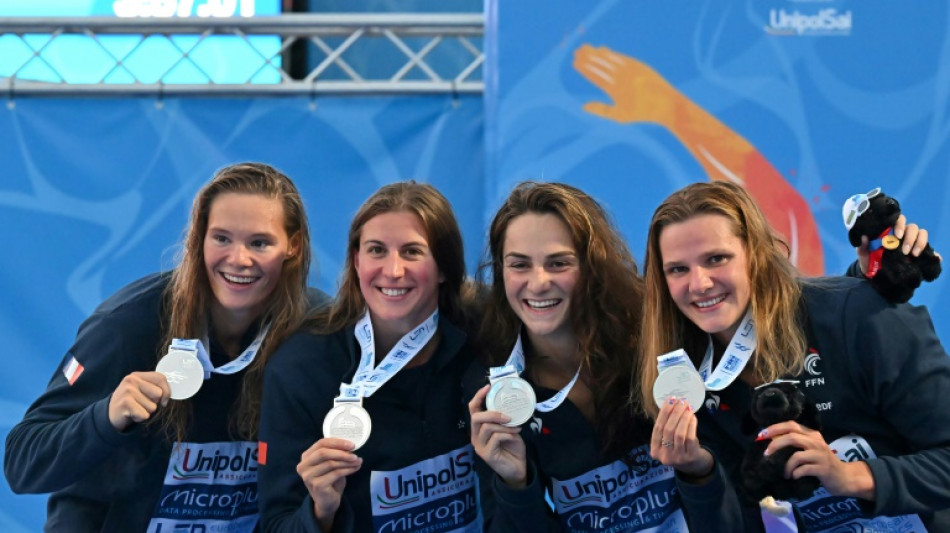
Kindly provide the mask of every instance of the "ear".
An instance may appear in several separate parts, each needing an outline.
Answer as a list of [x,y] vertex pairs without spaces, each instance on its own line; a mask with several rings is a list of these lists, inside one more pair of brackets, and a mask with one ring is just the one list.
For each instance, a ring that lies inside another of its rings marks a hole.
[[300,236],[298,232],[288,240],[288,248],[284,260],[287,261],[295,258],[299,254],[301,247],[300,240]]

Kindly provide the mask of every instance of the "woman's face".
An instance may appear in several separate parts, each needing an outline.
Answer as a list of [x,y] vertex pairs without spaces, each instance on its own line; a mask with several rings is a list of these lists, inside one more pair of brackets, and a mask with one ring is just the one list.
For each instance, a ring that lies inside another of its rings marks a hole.
[[404,334],[419,325],[438,307],[439,286],[443,279],[429,245],[426,233],[418,217],[410,212],[399,211],[383,213],[372,218],[363,225],[360,235],[359,249],[354,253],[353,260],[362,293],[372,317],[374,327],[393,333]]
[[553,339],[574,337],[570,320],[570,307],[575,288],[580,276],[579,260],[567,226],[559,217],[553,214],[526,213],[511,220],[505,232],[502,261],[504,286],[509,305],[522,322],[531,338],[536,340],[546,337]]
[[660,232],[659,243],[662,266],[670,295],[682,313],[702,330],[713,335],[722,343],[729,343],[749,305],[751,292],[748,274],[748,259],[744,244],[734,233],[730,221],[722,215],[708,214],[695,216],[684,221],[667,226]]
[[254,194],[222,193],[212,201],[203,247],[205,267],[214,299],[212,303],[212,316],[240,324],[255,320],[262,313],[279,282],[284,261],[294,254],[296,243],[292,243],[285,231],[283,205],[279,200]]

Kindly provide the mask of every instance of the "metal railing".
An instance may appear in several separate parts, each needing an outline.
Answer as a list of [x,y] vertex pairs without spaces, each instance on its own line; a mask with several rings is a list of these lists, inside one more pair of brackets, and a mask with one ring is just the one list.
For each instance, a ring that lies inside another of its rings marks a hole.
[[[290,14],[253,18],[123,18],[101,17],[52,18],[0,18],[0,90],[15,94],[213,94],[409,94],[482,92],[484,17],[480,14],[336,14]],[[81,55],[90,65],[79,67],[69,53]],[[306,61],[295,60],[292,53],[306,53]],[[229,53],[220,53],[221,46],[228,46]]]

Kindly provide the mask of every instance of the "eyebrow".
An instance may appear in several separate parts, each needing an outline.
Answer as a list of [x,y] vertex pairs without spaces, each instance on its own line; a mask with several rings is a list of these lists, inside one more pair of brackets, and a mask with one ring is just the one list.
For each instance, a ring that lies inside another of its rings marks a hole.
[[[417,246],[425,248],[429,248],[428,244],[423,241],[410,241],[399,246],[400,248],[404,248],[408,246]],[[361,246],[369,244],[376,244],[384,246],[388,246],[387,243],[377,239],[369,239],[362,241]]]
[[[269,232],[258,232],[249,234],[248,238],[268,238],[272,239],[277,238],[277,234]],[[207,230],[209,232],[215,232],[229,235],[233,235],[236,233],[228,229],[216,226],[209,226]]]
[[[562,252],[557,252],[544,256],[546,259],[568,257],[575,257],[577,256],[576,252],[572,251],[564,251]],[[516,252],[509,252],[504,255],[505,258],[530,259],[530,256],[522,253]]]

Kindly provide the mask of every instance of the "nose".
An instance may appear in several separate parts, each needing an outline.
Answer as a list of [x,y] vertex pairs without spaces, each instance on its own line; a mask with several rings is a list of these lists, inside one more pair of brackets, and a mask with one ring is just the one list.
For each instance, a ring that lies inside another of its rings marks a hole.
[[533,293],[543,293],[549,288],[550,282],[550,275],[545,271],[543,267],[539,267],[531,270],[528,281],[528,289]]
[[713,282],[705,269],[700,267],[698,267],[691,270],[690,287],[691,292],[702,294],[706,292],[714,286]]
[[241,267],[248,267],[253,266],[253,261],[251,252],[245,246],[237,245],[232,249],[231,260],[234,265]]
[[386,267],[387,272],[391,278],[399,278],[403,276],[405,270],[402,258],[397,254],[391,254],[389,258],[388,263]]

